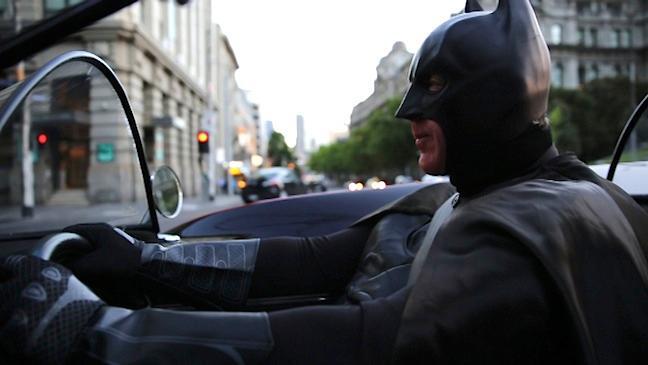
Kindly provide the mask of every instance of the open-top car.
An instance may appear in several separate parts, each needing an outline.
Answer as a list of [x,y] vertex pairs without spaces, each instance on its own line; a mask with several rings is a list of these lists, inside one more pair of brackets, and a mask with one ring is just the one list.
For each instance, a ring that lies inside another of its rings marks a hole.
[[[237,259],[230,249],[233,241],[285,236],[302,237],[330,235],[352,226],[360,220],[387,221],[391,219],[389,206],[414,204],[407,198],[425,189],[435,192],[441,202],[451,194],[452,188],[447,181],[428,183],[407,183],[353,192],[345,190],[287,197],[209,213],[189,221],[173,224],[173,220],[183,208],[182,182],[171,168],[163,166],[152,169],[143,141],[144,131],[133,113],[131,105],[118,77],[107,62],[90,52],[74,51],[59,55],[23,81],[0,91],[0,257],[18,254],[32,254],[64,265],[88,250],[88,242],[77,234],[66,232],[64,228],[82,223],[106,223],[135,240],[165,247],[179,243],[212,242],[227,242],[227,248],[218,259],[228,263]],[[282,295],[260,298],[230,305],[201,301],[183,301],[180,296],[152,296],[129,292],[103,298],[109,303],[132,308],[150,307],[189,310],[209,310],[264,311],[310,305],[340,303],[340,292],[326,292],[309,295]],[[627,175],[633,171],[645,174],[648,139],[648,97],[637,108],[619,139],[612,162],[605,174],[612,181],[631,179]],[[648,209],[648,180],[639,177],[627,191],[643,208]],[[244,191],[244,200],[253,201],[267,197],[257,191],[248,193]],[[402,234],[396,226],[390,226],[379,233],[391,236]],[[162,220],[173,229],[160,230]],[[258,184],[274,182],[270,176]],[[282,195],[278,190],[272,197]]]

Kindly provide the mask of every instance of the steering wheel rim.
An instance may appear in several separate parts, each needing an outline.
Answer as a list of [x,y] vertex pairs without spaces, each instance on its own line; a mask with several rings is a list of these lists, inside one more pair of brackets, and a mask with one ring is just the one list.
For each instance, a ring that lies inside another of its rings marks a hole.
[[85,238],[77,234],[68,232],[62,232],[49,235],[42,238],[32,250],[32,255],[36,256],[42,259],[62,263],[68,258],[75,254],[83,253],[91,251],[94,247]]

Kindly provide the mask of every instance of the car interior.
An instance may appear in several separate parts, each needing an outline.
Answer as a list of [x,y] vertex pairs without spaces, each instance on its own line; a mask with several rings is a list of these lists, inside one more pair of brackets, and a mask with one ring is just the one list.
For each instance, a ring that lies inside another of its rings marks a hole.
[[[405,185],[382,191],[355,193],[343,192],[309,196],[298,196],[286,200],[262,202],[247,207],[211,214],[165,232],[160,232],[160,220],[173,218],[183,206],[182,185],[172,170],[166,167],[150,171],[140,133],[128,99],[115,73],[105,61],[90,52],[74,51],[56,57],[23,82],[0,91],[0,160],[4,179],[0,183],[0,199],[7,208],[0,213],[0,256],[16,253],[29,253],[64,264],[75,256],[88,250],[88,243],[78,235],[60,232],[62,228],[73,224],[106,222],[143,241],[167,244],[201,241],[291,235],[303,236],[332,233],[349,225],[375,210],[421,188],[422,185]],[[32,26],[0,45],[0,67],[5,67],[41,50],[67,35],[135,1],[108,1],[90,0]],[[641,102],[629,120],[612,156],[607,177],[621,185],[635,183],[631,176],[637,165],[646,166],[645,156],[640,153],[648,144],[648,97]],[[318,295],[270,298],[251,301],[245,310],[264,310],[311,304],[332,302],[336,299],[331,292]],[[133,307],[152,305],[168,308],[220,309],[204,303],[185,303],[179,298],[138,298],[126,299]],[[631,193],[637,202],[648,211],[648,195],[645,190]],[[79,143],[81,134],[94,136],[91,144]],[[88,123],[74,123],[69,115],[81,115]],[[70,201],[80,203],[81,209],[66,209]],[[350,208],[340,213],[341,203]],[[25,188],[31,184],[39,188],[30,190]],[[309,217],[303,217],[302,211],[309,211]]]

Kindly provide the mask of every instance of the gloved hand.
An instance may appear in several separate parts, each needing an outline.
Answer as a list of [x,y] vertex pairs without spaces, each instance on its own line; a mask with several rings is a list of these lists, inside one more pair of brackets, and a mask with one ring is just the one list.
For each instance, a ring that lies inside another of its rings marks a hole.
[[83,284],[68,270],[60,265],[31,256],[15,255],[0,259],[0,359],[13,359],[20,363],[63,364],[72,353],[84,330],[91,322],[92,317],[105,304]]
[[148,304],[140,294],[146,294],[149,298],[165,302],[210,306],[240,306],[246,302],[259,244],[259,239],[205,242],[188,244],[180,242],[165,246],[138,241],[106,224],[83,224],[65,228],[64,231],[78,234],[87,239],[94,247],[93,251],[71,262],[65,263],[81,281],[88,285],[102,298],[112,305],[135,308]]
[[137,291],[134,287],[137,270],[140,265],[141,247],[143,243],[117,231],[112,226],[105,224],[81,224],[68,227],[63,230],[67,232],[75,233],[87,239],[94,249],[90,252],[65,264],[80,280],[94,290],[100,296],[113,304],[126,304],[126,302],[115,303],[112,299],[117,298],[124,298],[133,294]]

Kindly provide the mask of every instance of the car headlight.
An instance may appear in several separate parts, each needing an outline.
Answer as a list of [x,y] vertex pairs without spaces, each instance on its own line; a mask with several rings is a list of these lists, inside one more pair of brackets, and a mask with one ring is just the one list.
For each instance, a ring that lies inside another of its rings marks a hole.
[[350,182],[347,187],[349,191],[358,191],[363,189],[364,187],[364,185],[363,184],[359,182],[358,183]]
[[377,190],[381,190],[386,188],[386,184],[384,181],[380,180],[378,181],[372,181],[370,184],[371,189]]

